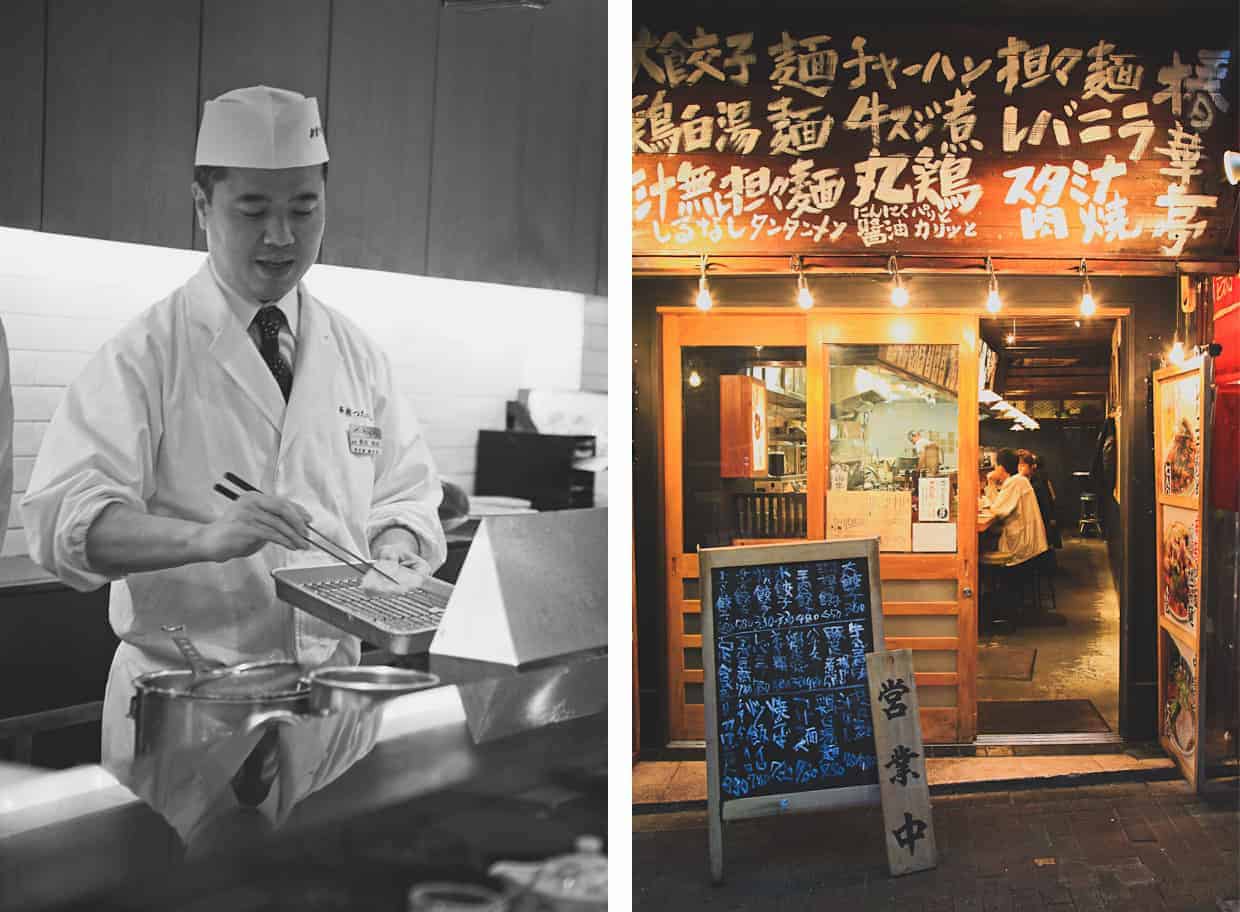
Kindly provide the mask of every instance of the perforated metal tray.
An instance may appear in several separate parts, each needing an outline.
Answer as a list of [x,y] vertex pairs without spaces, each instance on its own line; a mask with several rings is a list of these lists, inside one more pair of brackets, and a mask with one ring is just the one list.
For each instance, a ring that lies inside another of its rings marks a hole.
[[365,595],[360,588],[361,576],[345,564],[304,568],[287,568],[273,571],[278,598],[295,606],[374,645],[402,655],[426,652],[442,618],[453,588],[450,584],[430,577],[421,589],[406,595],[377,597]]

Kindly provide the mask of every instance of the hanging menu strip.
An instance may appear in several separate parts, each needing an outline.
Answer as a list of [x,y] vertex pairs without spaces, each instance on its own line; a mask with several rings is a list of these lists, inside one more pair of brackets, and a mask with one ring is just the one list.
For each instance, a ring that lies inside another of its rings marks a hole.
[[723,800],[877,783],[876,758],[868,692],[865,655],[874,649],[868,562],[866,558],[843,559],[711,569],[718,710],[719,780]]

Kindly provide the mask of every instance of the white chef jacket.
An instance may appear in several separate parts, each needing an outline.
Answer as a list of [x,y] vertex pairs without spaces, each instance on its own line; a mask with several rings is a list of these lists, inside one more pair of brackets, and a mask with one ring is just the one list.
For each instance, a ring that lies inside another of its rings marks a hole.
[[1015,566],[1040,555],[1048,549],[1047,539],[1035,493],[1028,479],[1019,473],[1009,476],[992,499],[989,508],[996,518],[1002,521],[999,539],[998,550],[983,556],[983,562],[1008,566]]
[[[113,662],[104,709],[104,762],[111,768],[133,753],[132,722],[125,717],[137,673],[185,664],[161,626],[180,623],[205,657],[229,664],[269,658],[293,659],[309,666],[358,662],[359,640],[277,599],[270,571],[291,564],[331,561],[317,552],[293,552],[271,543],[250,557],[111,578],[90,566],[85,549],[87,530],[105,507],[118,502],[146,512],[207,523],[218,517],[230,504],[212,488],[230,470],[268,493],[291,499],[306,509],[318,531],[366,556],[373,536],[396,524],[415,532],[422,555],[434,569],[446,558],[446,542],[436,514],[443,492],[421,429],[394,385],[387,357],[360,330],[299,287],[299,338],[292,391],[287,406],[272,374],[205,264],[189,282],[133,321],[93,357],[67,392],[49,426],[21,506],[32,558],[67,584],[84,592],[111,582],[110,621],[122,643]],[[383,442],[378,456],[351,453],[350,428],[357,425],[379,427]]]

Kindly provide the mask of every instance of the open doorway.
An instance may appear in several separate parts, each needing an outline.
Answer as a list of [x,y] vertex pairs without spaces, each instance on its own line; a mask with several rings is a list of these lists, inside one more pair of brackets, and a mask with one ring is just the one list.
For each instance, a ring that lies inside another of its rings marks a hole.
[[978,527],[989,526],[980,538],[980,584],[977,680],[979,740],[1111,740],[1119,738],[1120,567],[1114,565],[1108,542],[1119,530],[1105,527],[1119,496],[1117,384],[1119,320],[1017,315],[981,320],[983,354],[979,436],[981,497]]

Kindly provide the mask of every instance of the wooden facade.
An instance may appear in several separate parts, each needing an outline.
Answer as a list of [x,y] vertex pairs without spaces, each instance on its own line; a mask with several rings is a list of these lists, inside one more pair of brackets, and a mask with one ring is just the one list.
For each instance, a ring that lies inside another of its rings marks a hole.
[[[1007,381],[1012,394],[1046,389],[1100,398],[1124,414],[1119,450],[1125,473],[1103,506],[1120,605],[1120,735],[1149,738],[1155,729],[1153,590],[1147,577],[1155,549],[1146,393],[1151,365],[1166,349],[1176,304],[1173,275],[1236,272],[1235,193],[1222,179],[1222,153],[1236,137],[1235,28],[1216,28],[1199,16],[1148,15],[1077,21],[1063,13],[994,10],[953,24],[940,10],[908,8],[884,23],[879,12],[778,4],[758,10],[733,4],[676,10],[645,2],[634,9],[632,68],[634,337],[636,347],[635,494],[639,586],[648,594],[657,576],[658,608],[639,591],[643,683],[643,713],[667,712],[662,744],[692,743],[701,737],[696,708],[683,700],[698,671],[684,666],[695,568],[676,515],[680,510],[681,348],[706,345],[804,345],[809,376],[808,539],[824,536],[828,457],[826,342],[929,343],[941,331],[960,347],[960,466],[978,454],[976,343],[986,325],[986,261],[994,262],[1006,316],[1052,324],[1077,317],[1085,264],[1103,317],[1119,318],[1125,343],[1112,372],[1081,364],[1071,373],[1022,364]],[[972,741],[976,734],[976,480],[960,475],[958,549],[955,554],[882,554],[883,583],[954,579],[955,599],[884,598],[888,648],[912,648],[926,742]],[[716,309],[705,315],[690,311],[702,256]],[[896,312],[887,301],[894,264],[912,293],[913,306]],[[813,311],[795,310],[796,267],[803,267],[816,302]],[[658,548],[661,573],[642,573]],[[649,519],[657,496],[659,529]]]

